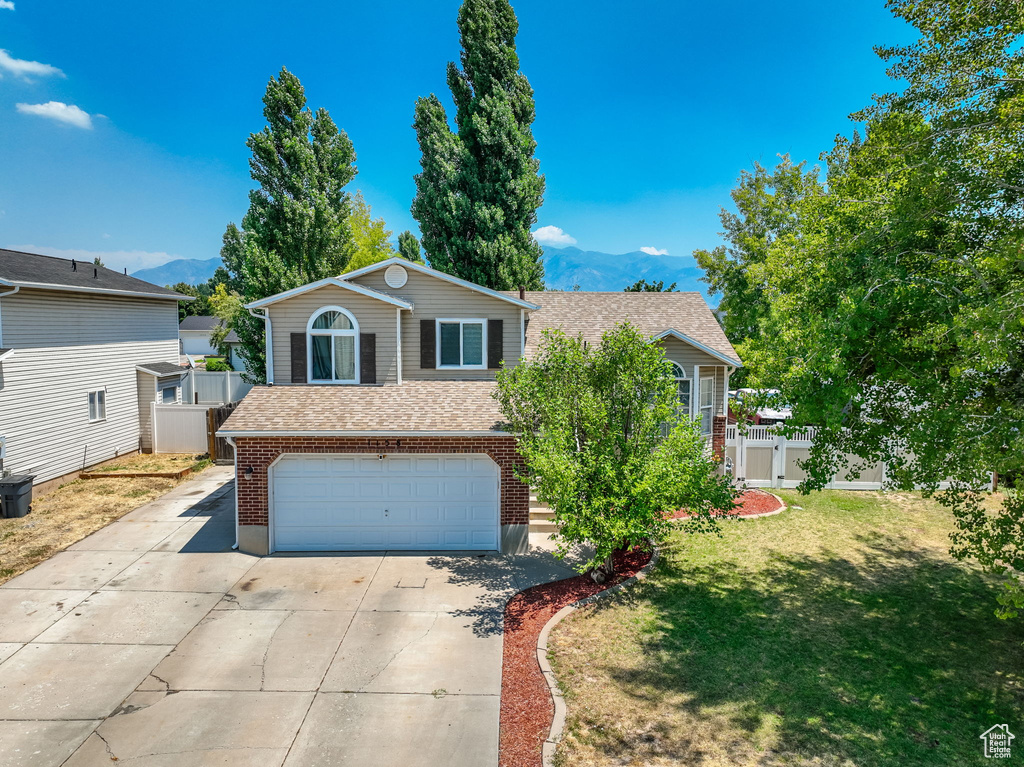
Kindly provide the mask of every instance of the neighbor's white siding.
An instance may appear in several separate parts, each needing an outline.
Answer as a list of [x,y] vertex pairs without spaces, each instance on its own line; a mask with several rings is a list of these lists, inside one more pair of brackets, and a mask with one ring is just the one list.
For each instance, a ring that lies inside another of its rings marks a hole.
[[217,352],[216,348],[212,346],[210,339],[211,331],[179,331],[182,353],[192,355],[215,355]]
[[[1,300],[3,346],[16,349],[12,357],[0,363],[0,435],[6,436],[7,452],[4,468],[16,473],[33,473],[39,483],[140,448],[140,383],[134,366],[154,362],[178,363],[178,322],[176,301],[134,299],[51,291],[24,290]],[[88,391],[106,387],[106,421],[89,423]]]

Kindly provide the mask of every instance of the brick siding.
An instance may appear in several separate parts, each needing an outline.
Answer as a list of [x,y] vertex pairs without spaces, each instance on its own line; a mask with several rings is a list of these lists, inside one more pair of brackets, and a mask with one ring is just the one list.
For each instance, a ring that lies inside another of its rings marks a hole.
[[712,428],[712,452],[718,461],[724,461],[725,455],[725,446],[727,418],[721,415],[717,415],[713,417]]
[[[468,453],[487,454],[500,468],[501,524],[529,524],[529,486],[515,478],[514,469],[522,463],[513,437],[396,437],[387,439],[344,437],[238,437],[236,441],[238,475],[237,480],[239,525],[268,525],[268,467],[281,454],[338,453],[361,453],[384,454],[407,453]],[[245,473],[250,466],[253,470],[251,477],[246,480]]]

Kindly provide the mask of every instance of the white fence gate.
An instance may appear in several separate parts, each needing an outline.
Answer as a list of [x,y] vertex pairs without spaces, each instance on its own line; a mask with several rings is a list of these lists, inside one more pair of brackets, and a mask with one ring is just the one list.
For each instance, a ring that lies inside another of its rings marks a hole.
[[208,449],[208,406],[188,405],[157,405],[154,401],[151,406],[153,451],[157,453],[206,453]]
[[[817,431],[811,426],[788,438],[778,433],[773,426],[749,425],[744,432],[732,424],[726,427],[726,458],[732,460],[734,476],[737,482],[744,483],[749,487],[772,488],[795,488],[808,476],[799,463],[807,459]],[[880,490],[885,482],[885,466],[881,462],[861,469],[860,473],[848,479],[846,469],[836,475],[826,487],[834,489],[863,490]],[[855,456],[848,456],[848,466],[855,466],[863,462]]]
[[220,405],[239,401],[251,390],[252,384],[246,383],[242,378],[242,373],[230,371],[219,372],[191,370],[182,379],[182,402],[192,404]]

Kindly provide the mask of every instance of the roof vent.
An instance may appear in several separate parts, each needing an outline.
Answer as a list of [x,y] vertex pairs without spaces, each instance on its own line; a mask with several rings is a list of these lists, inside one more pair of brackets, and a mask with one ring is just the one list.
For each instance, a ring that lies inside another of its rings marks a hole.
[[97,277],[98,277],[98,267],[94,267],[94,278]]
[[393,264],[386,269],[384,275],[384,280],[389,287],[396,289],[403,287],[407,283],[408,275],[405,268],[397,264]]
[[75,259],[72,259],[71,263],[73,271],[77,271],[77,264]]

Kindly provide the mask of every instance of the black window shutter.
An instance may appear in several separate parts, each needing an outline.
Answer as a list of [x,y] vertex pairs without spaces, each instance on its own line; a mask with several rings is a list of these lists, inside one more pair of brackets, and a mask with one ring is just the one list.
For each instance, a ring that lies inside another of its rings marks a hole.
[[376,353],[375,334],[371,333],[360,333],[360,384],[376,384]]
[[290,333],[291,373],[291,383],[307,383],[307,338],[306,333],[302,332]]
[[435,320],[431,319],[427,320],[425,319],[420,321],[420,350],[421,354],[420,367],[424,369],[436,369],[436,329]]
[[488,339],[488,345],[487,356],[489,369],[495,369],[499,368],[503,357],[503,320],[499,319],[489,319],[487,331]]

